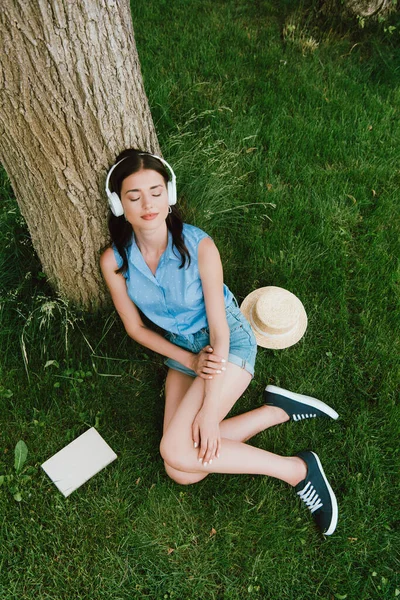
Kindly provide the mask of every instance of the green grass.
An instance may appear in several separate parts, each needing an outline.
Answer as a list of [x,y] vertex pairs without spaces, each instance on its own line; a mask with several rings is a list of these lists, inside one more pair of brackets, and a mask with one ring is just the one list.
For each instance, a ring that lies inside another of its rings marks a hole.
[[[81,314],[50,292],[3,173],[1,182],[0,245],[0,475],[13,473],[13,448],[20,438],[28,444],[27,477],[20,485],[22,502],[15,502],[9,483],[0,488],[0,600],[89,599],[120,600],[139,598],[189,600],[294,599],[391,599],[399,596],[399,486],[399,266],[399,54],[392,37],[354,32],[341,36],[309,29],[320,46],[313,52],[304,50],[302,36],[291,39],[283,33],[287,21],[304,28],[292,2],[198,1],[152,2],[134,1],[132,13],[145,84],[164,155],[175,167],[185,219],[209,231],[221,250],[227,283],[239,300],[256,287],[269,284],[287,287],[302,299],[310,319],[307,334],[299,344],[284,351],[259,350],[254,381],[232,411],[236,414],[258,405],[266,382],[314,395],[333,404],[340,414],[340,421],[288,424],[257,435],[255,445],[286,455],[308,447],[318,451],[339,500],[339,525],[333,537],[323,540],[305,510],[282,482],[254,476],[211,476],[194,487],[180,487],[166,478],[158,451],[162,425],[164,368],[162,359],[129,341],[112,311],[99,315]],[[118,454],[118,460],[65,500],[39,468],[42,462],[93,424]]]

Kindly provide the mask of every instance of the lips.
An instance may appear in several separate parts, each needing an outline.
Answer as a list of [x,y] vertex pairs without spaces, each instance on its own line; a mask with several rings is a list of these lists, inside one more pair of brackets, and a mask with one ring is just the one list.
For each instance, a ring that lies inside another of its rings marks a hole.
[[144,220],[151,220],[155,219],[158,215],[158,213],[148,213],[150,214],[143,215],[141,218]]

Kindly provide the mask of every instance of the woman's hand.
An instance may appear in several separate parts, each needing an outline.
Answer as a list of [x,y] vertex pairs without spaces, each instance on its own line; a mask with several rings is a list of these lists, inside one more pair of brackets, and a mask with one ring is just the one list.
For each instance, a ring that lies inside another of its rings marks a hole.
[[193,355],[192,364],[191,368],[200,377],[204,379],[213,379],[214,374],[219,374],[226,370],[225,364],[226,360],[219,356],[213,353],[213,348],[209,346],[205,346],[198,354]]
[[205,466],[209,463],[211,464],[214,459],[219,457],[221,443],[219,423],[216,411],[213,409],[206,409],[202,407],[197,414],[192,425],[192,435],[195,448],[199,447],[198,460]]

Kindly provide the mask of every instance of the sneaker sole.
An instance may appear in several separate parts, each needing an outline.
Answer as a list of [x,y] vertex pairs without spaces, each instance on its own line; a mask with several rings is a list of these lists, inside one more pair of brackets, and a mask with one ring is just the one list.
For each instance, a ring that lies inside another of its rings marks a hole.
[[278,387],[273,385],[268,385],[265,389],[265,391],[288,398],[296,402],[299,402],[310,406],[315,408],[324,413],[330,417],[335,420],[338,419],[339,415],[335,410],[323,402],[319,400],[309,396],[296,393]]
[[310,452],[315,457],[318,467],[327,487],[332,505],[332,519],[329,527],[325,533],[324,531],[324,535],[331,535],[335,530],[337,525],[338,519],[338,509],[337,500],[335,495],[327,479],[320,461],[318,455],[311,451]]

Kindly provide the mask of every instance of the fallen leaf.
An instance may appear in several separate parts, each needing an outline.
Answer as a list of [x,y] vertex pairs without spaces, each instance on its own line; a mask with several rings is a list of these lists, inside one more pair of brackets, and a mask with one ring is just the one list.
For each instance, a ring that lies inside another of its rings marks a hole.
[[136,485],[138,485],[140,483],[141,477],[139,477],[136,481]]
[[216,535],[217,532],[216,531],[214,528],[212,528],[209,535],[211,537],[215,535]]
[[169,555],[173,553],[174,551],[174,549],[169,547],[167,550],[167,554]]

